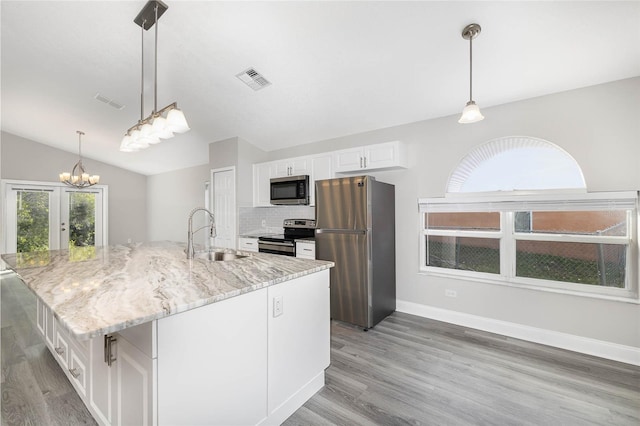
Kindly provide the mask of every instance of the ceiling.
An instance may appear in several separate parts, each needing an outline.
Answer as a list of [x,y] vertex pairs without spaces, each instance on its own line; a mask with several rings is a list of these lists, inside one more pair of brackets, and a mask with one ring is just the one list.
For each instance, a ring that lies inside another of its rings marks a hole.
[[[208,143],[238,136],[267,151],[427,119],[458,114],[468,99],[469,45],[460,35],[464,26],[477,21],[483,30],[474,43],[474,97],[480,108],[640,75],[640,1],[530,2],[430,2],[246,2],[164,1],[169,7],[159,21],[158,66],[158,108],[177,101],[193,130],[136,153],[119,152],[121,137],[140,118],[140,28],[132,22],[146,1],[1,1],[1,74],[2,130],[77,154],[77,130],[83,130],[83,156],[149,175],[208,163]],[[153,102],[153,29],[145,33],[145,117],[150,113]],[[252,66],[273,84],[255,92],[234,76]],[[98,93],[125,106],[121,111],[93,98]]]

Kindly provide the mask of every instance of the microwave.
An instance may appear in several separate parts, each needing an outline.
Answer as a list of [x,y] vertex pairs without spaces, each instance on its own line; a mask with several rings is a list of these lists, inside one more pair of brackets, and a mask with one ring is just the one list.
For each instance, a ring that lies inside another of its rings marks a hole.
[[274,205],[309,205],[309,175],[300,175],[298,176],[290,176],[270,179],[270,203]]

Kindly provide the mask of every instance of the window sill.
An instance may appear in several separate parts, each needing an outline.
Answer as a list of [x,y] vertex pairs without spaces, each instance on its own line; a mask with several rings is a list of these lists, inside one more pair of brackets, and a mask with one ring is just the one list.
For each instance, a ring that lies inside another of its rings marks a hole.
[[[422,268],[417,272],[421,275],[432,276],[451,279],[455,279],[516,288],[560,294],[584,297],[603,300],[634,304],[640,305],[640,299],[637,293],[633,293],[632,291],[628,291],[628,295],[614,295],[572,290],[564,288],[553,288],[545,286],[525,283],[514,282],[500,276],[493,277],[489,274],[473,273],[473,276],[463,271],[447,272],[442,272]],[[626,290],[619,289],[622,292]]]

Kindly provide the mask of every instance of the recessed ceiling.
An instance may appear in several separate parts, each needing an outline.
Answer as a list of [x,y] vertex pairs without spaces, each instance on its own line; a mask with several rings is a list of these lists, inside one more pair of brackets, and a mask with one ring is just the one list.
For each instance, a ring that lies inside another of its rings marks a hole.
[[[267,151],[427,119],[458,114],[468,99],[468,43],[459,34],[468,23],[478,22],[483,31],[474,42],[474,98],[482,108],[503,103],[640,75],[640,1],[532,2],[395,2],[199,2],[167,0],[168,9],[159,21],[158,70],[158,106],[177,101],[193,130],[136,153],[120,153],[119,147],[123,132],[140,118],[140,27],[132,22],[146,1],[35,2],[1,1],[2,130],[74,153],[77,148],[75,130],[84,130],[83,155],[147,175],[208,163],[208,143],[238,136]],[[153,29],[145,33],[145,115],[152,109]],[[235,75],[251,66],[263,73],[272,84],[258,91],[249,90]],[[119,110],[94,98],[97,94],[125,107]]]

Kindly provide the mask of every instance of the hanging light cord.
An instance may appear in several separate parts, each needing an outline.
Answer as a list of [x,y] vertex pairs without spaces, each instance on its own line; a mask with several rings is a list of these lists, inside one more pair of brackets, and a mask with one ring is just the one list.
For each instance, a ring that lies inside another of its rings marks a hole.
[[158,65],[157,67],[158,44],[158,28],[159,24],[158,19],[158,4],[156,3],[154,8],[155,14],[155,39],[154,62],[155,66],[154,73],[154,101],[153,114],[157,113],[157,71]]
[[144,20],[141,26],[141,58],[142,56],[141,65],[141,91],[140,98],[141,102],[140,103],[141,107],[140,112],[140,122],[142,122],[144,118],[144,27],[146,23],[146,20]]

